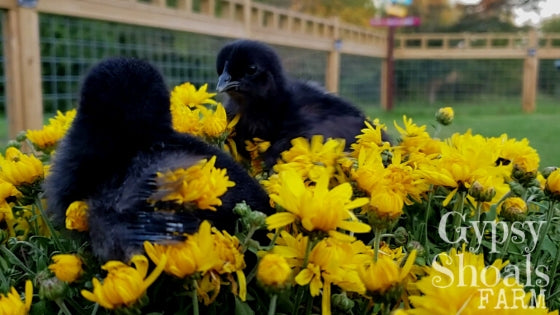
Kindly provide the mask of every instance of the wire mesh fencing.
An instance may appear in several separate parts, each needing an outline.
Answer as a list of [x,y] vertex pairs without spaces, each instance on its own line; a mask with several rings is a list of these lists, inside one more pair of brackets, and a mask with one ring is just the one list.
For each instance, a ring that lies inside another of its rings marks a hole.
[[[145,59],[155,64],[163,73],[170,87],[188,81],[198,86],[208,83],[210,92],[214,90],[217,77],[215,67],[216,55],[220,48],[233,39],[156,28],[48,14],[40,14],[40,45],[43,97],[43,107],[47,117],[58,110],[64,111],[77,106],[79,89],[82,77],[92,65],[107,57],[116,56],[127,56]],[[521,100],[523,60],[503,59],[491,59],[473,60],[395,60],[394,106],[415,106],[436,105],[457,106],[475,103],[507,103],[517,107]],[[379,107],[382,81],[381,63],[383,59],[347,54],[342,54],[340,64],[339,95],[362,107]],[[328,52],[281,46],[273,46],[278,52],[289,75],[324,86]],[[539,100],[557,100],[560,96],[560,64],[555,60],[541,60],[539,68]],[[5,117],[6,95],[4,67],[6,62],[1,48],[2,60],[0,64],[0,113]],[[3,48],[4,38],[0,36],[0,44]],[[0,12],[0,19],[4,20],[4,12]]]

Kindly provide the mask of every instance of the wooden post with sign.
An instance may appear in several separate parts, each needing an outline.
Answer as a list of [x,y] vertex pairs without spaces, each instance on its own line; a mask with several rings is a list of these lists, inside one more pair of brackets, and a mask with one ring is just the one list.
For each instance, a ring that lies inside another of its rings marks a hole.
[[375,18],[370,20],[370,26],[387,26],[387,48],[385,57],[382,62],[381,73],[381,91],[380,100],[382,109],[389,111],[393,109],[394,85],[394,39],[396,27],[403,26],[416,26],[420,24],[420,18],[416,17],[406,17],[402,18],[394,17],[388,18]]
[[380,94],[381,100],[381,105],[382,109],[388,111],[392,110],[393,106],[394,88],[394,57],[393,53],[394,47],[394,40],[395,26],[389,26],[387,32],[387,47],[386,58],[382,61],[381,76],[382,83],[381,84],[382,89]]
[[537,46],[538,48],[538,38],[536,30],[532,29],[529,33],[527,54],[524,61],[523,70],[522,104],[522,110],[527,113],[534,112],[536,108],[536,102],[538,82],[538,68],[539,64]]

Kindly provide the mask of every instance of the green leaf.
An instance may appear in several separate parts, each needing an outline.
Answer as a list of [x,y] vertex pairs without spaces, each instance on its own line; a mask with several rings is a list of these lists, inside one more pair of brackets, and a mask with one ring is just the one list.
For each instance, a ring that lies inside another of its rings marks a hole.
[[254,312],[248,304],[242,301],[237,297],[235,297],[235,314],[238,315],[252,315],[256,314]]

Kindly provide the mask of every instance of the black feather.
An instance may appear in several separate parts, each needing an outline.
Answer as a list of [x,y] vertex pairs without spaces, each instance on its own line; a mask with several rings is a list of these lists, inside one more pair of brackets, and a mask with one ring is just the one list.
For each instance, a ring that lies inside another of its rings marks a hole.
[[227,93],[226,108],[230,116],[240,113],[240,119],[235,128],[234,140],[240,153],[246,157],[245,141],[257,137],[271,142],[271,146],[265,153],[265,163],[268,168],[274,165],[282,152],[290,148],[290,141],[297,137],[309,137],[319,134],[327,138],[345,138],[346,150],[365,126],[366,116],[362,111],[348,101],[327,92],[310,83],[288,77],[284,72],[280,58],[271,47],[260,42],[247,40],[239,40],[228,44],[222,48],[217,57],[217,68],[218,78],[217,91]]
[[[50,173],[45,182],[48,211],[57,225],[63,224],[67,207],[74,201],[85,200],[89,206],[89,232],[93,250],[101,259],[127,259],[131,254],[141,252],[143,241],[164,242],[181,239],[183,233],[195,232],[201,220],[208,219],[218,228],[234,232],[236,217],[232,211],[235,204],[244,200],[254,209],[270,214],[269,198],[260,185],[226,153],[192,136],[178,133],[172,130],[169,94],[164,79],[158,70],[145,61],[126,58],[111,58],[99,63],[90,70],[82,85],[80,102],[75,120],[54,156]],[[221,198],[223,204],[215,212],[208,210],[178,211],[155,211],[153,206],[147,200],[156,190],[155,179],[156,173],[179,168],[186,168],[204,158],[208,159],[216,155],[215,167],[226,169],[230,180],[236,183]]]

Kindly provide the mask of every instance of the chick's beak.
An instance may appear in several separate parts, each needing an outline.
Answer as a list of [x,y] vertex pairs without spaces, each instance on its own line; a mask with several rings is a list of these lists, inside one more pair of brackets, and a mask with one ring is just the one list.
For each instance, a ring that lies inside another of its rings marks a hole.
[[219,76],[217,85],[216,90],[218,93],[227,92],[232,90],[236,90],[239,86],[239,81],[234,80],[233,81],[231,76],[228,71],[228,62],[226,61],[224,65],[223,71],[220,76]]
[[231,84],[231,75],[226,71],[228,70],[224,70],[220,76],[219,75],[218,82],[216,87],[216,91],[219,93],[225,92],[230,88]]

